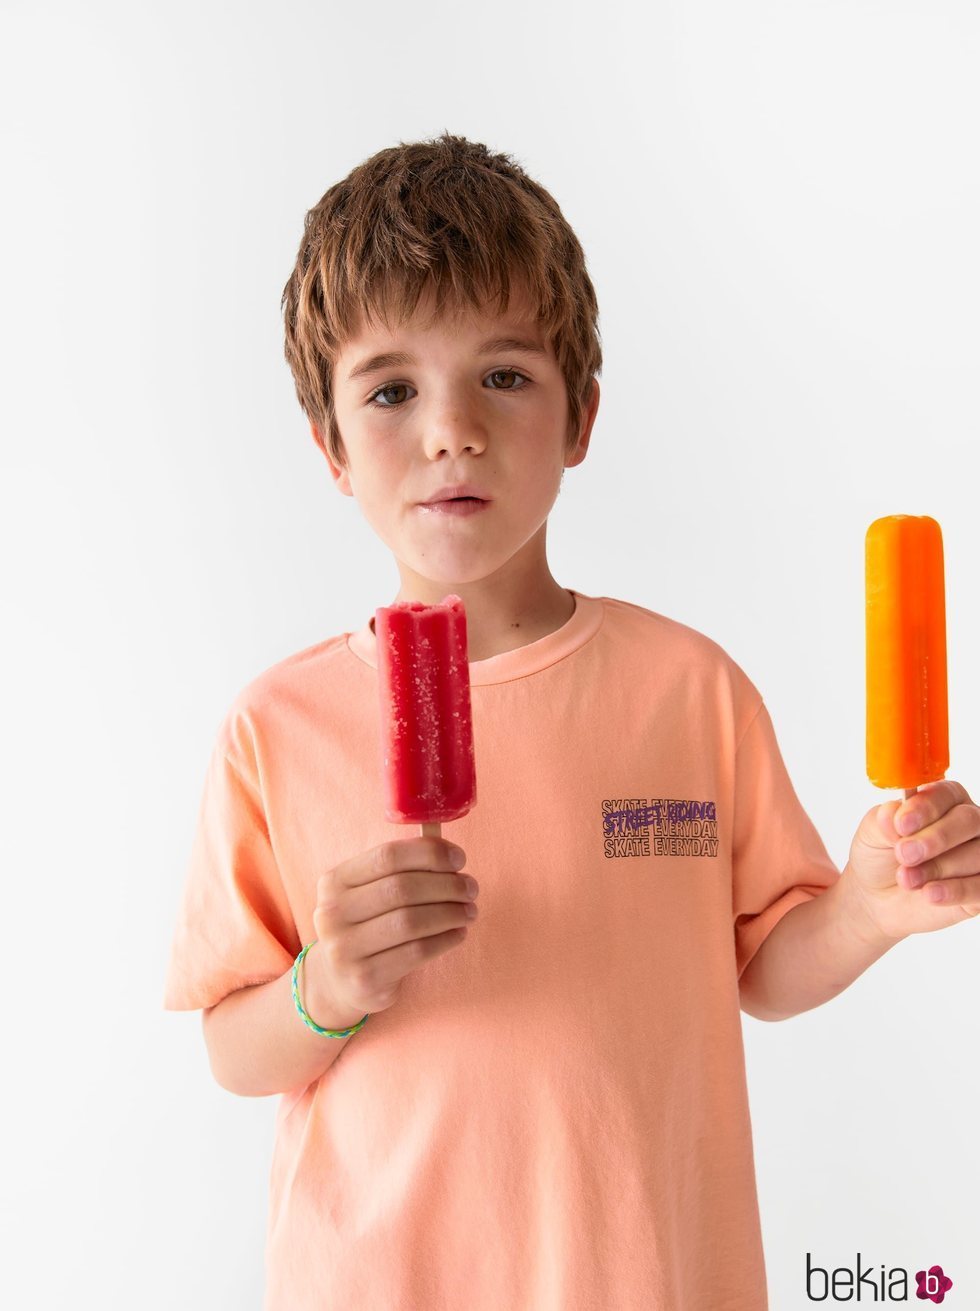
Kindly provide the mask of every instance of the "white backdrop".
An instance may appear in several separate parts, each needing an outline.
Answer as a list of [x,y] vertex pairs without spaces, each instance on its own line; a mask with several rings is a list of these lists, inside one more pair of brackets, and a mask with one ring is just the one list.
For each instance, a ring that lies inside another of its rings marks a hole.
[[[840,867],[868,806],[893,797],[867,782],[864,754],[864,531],[884,513],[932,514],[946,544],[951,777],[980,798],[977,470],[980,192],[976,162],[980,16],[969,0],[771,0],[521,4],[517,9],[403,4],[51,3],[2,3],[0,86],[4,126],[2,543],[4,567],[4,1090],[0,1304],[21,1310],[260,1311],[269,1159],[276,1099],[237,1099],[211,1080],[199,1016],[161,1010],[164,971],[209,751],[231,697],[262,669],[298,649],[361,624],[398,590],[396,566],[314,448],[283,357],[279,301],[310,205],[376,149],[449,130],[511,153],[556,197],[583,244],[599,299],[605,360],[600,408],[586,462],[568,472],[549,526],[550,568],[561,586],[627,599],[708,633],[743,667],[765,696],[796,791]],[[978,922],[904,941],[831,1003],[780,1024],[743,1017],[771,1311],[805,1308],[804,1264],[945,1269],[959,1311],[978,1306]]]

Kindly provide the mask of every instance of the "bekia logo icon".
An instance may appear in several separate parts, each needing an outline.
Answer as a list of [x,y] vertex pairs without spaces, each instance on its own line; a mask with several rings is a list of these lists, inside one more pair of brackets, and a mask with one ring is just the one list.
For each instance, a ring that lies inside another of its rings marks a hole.
[[[831,1270],[812,1263],[812,1253],[806,1252],[806,1291],[808,1299],[815,1302],[834,1301],[851,1302],[864,1300],[868,1302],[900,1302],[909,1300],[909,1274],[904,1268],[893,1268],[886,1272],[883,1263],[877,1276],[872,1273],[873,1267],[862,1268],[860,1251],[856,1257],[856,1268],[840,1267]],[[953,1288],[953,1281],[945,1274],[941,1265],[935,1264],[915,1273],[915,1299],[936,1304],[944,1303],[946,1292]]]

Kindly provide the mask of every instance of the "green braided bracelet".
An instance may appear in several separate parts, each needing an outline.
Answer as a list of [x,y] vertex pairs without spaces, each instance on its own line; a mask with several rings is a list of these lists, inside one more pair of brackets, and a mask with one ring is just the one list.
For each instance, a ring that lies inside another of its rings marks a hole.
[[311,1018],[304,1008],[299,996],[298,979],[298,969],[310,948],[318,940],[313,940],[298,954],[292,969],[292,995],[297,1010],[306,1025],[312,1030],[320,1035],[337,1038],[343,1038],[351,1035],[363,1027],[370,1013],[366,1014],[357,1024],[348,1028],[337,1030],[321,1027]]

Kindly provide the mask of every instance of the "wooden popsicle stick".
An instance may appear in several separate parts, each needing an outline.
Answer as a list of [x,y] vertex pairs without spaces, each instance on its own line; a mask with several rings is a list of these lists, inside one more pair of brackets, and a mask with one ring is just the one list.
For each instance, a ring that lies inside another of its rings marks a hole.
[[421,836],[433,836],[441,839],[441,822],[421,823]]
[[909,789],[904,789],[904,799],[907,799],[916,793],[918,789],[916,786],[915,788]]

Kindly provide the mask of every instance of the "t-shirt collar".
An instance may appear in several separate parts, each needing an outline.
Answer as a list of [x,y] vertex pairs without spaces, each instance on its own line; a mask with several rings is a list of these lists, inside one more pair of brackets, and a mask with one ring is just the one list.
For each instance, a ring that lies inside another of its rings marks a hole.
[[[583,645],[597,632],[603,617],[602,598],[587,596],[573,589],[566,589],[576,602],[575,610],[565,624],[545,636],[518,648],[469,664],[471,686],[501,683],[533,674],[564,658]],[[376,643],[372,615],[360,630],[346,634],[348,650],[370,668],[377,668]]]

